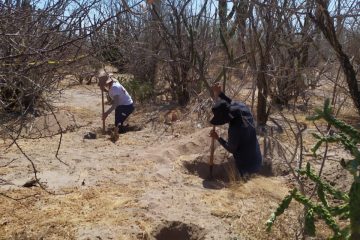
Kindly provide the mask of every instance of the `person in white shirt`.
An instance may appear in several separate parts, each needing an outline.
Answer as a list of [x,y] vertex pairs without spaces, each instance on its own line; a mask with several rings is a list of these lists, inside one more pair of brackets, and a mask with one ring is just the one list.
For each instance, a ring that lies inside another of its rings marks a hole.
[[106,73],[102,73],[104,74],[99,75],[99,85],[100,89],[104,91],[108,91],[110,98],[113,100],[112,105],[108,110],[103,113],[102,119],[105,120],[112,111],[115,110],[115,141],[118,137],[118,134],[124,132],[124,128],[123,123],[134,110],[133,100],[127,91],[117,80],[110,76]]

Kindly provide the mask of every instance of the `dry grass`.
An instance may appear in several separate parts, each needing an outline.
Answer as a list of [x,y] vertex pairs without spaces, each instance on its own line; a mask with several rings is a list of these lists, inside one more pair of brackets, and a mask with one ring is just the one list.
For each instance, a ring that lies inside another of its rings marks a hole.
[[[293,239],[299,226],[297,218],[301,212],[301,206],[293,202],[287,211],[278,219],[270,233],[265,232],[265,223],[280,202],[290,189],[284,177],[256,177],[245,183],[236,182],[236,174],[233,168],[227,169],[230,180],[230,187],[217,190],[203,188],[201,179],[193,175],[185,174],[182,168],[183,162],[193,160],[185,157],[208,154],[208,140],[205,131],[197,129],[190,115],[182,116],[182,112],[178,111],[180,121],[172,122],[168,125],[164,124],[167,110],[138,108],[130,121],[146,126],[142,132],[123,135],[116,144],[110,143],[104,135],[93,141],[82,141],[83,130],[97,129],[101,126],[100,113],[100,96],[96,86],[89,86],[91,91],[87,92],[82,86],[77,86],[64,93],[67,98],[60,108],[71,113],[87,128],[64,134],[62,148],[60,155],[73,165],[84,164],[88,171],[102,176],[97,184],[67,188],[71,193],[64,195],[50,195],[36,188],[30,189],[16,188],[7,192],[11,196],[18,197],[36,194],[38,195],[19,202],[0,196],[0,239],[85,239],[91,235],[91,239],[101,238],[126,239],[146,239],[160,220],[170,218],[183,221],[191,221],[203,227],[212,224],[218,223],[214,229],[210,225],[208,231],[225,226],[230,233],[213,239],[223,239],[234,235],[241,239]],[[44,139],[32,141],[18,141],[32,157],[44,160],[52,159],[49,155],[57,149],[57,139]],[[318,96],[307,113],[295,112],[298,121],[307,123],[310,131],[316,130],[305,118],[317,106],[322,106],[323,98]],[[0,176],[7,176],[15,171],[28,172],[31,176],[31,169],[22,165],[0,169]],[[322,221],[317,221],[318,230],[317,239],[325,239],[332,234]],[[285,133],[274,136],[290,146],[294,143],[288,128],[284,123]],[[352,111],[342,110],[340,116],[352,123],[360,123],[359,118],[354,116]],[[307,132],[304,139],[305,148],[310,149],[316,141]],[[52,167],[55,172],[59,167],[38,159],[42,171]],[[7,161],[13,158],[21,158],[21,153],[11,150],[3,159]],[[291,112],[284,111],[285,116],[292,120]],[[156,118],[148,123],[150,113]],[[308,156],[307,161],[315,160]],[[119,179],[113,180],[118,176],[123,176]],[[116,164],[110,166],[108,162]]]
[[30,190],[20,190],[9,192],[12,196],[21,196],[36,193],[38,195],[19,202],[2,197],[0,200],[0,212],[2,212],[0,227],[0,238],[9,239],[39,239],[43,238],[50,239],[75,239],[82,238],[76,230],[81,225],[83,229],[90,225],[115,225],[120,222],[122,225],[131,224],[132,213],[126,210],[139,207],[135,200],[138,193],[137,190],[130,189],[125,186],[114,185],[110,184],[105,184],[100,188],[96,187],[92,187],[84,189],[70,189],[74,192],[63,195],[50,195],[38,189]]

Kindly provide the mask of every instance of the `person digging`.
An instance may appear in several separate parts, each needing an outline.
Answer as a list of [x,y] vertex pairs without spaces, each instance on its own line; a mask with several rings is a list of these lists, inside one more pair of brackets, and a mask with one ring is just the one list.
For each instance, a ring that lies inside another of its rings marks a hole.
[[210,133],[210,137],[216,140],[228,151],[233,154],[236,167],[238,170],[241,177],[245,180],[251,174],[256,173],[260,170],[262,163],[262,157],[258,141],[256,135],[256,131],[253,117],[249,108],[244,103],[233,101],[222,92],[220,86],[217,84],[211,87],[215,97],[218,97],[218,99],[212,108],[213,117],[210,121],[211,124],[215,126],[229,124],[228,131],[228,141],[224,140],[213,128]]
[[118,140],[119,134],[125,132],[123,124],[124,122],[134,110],[133,100],[127,91],[117,80],[110,76],[106,73],[103,73],[98,76],[99,82],[99,86],[102,91],[108,92],[109,97],[112,99],[112,105],[108,110],[104,112],[102,116],[103,122],[114,109],[115,111],[115,127],[112,139],[114,141]]

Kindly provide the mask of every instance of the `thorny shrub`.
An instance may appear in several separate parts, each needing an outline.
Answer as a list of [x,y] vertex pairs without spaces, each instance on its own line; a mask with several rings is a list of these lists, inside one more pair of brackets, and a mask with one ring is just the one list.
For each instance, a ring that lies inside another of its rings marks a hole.
[[[355,158],[349,161],[341,160],[341,166],[353,175],[353,180],[349,192],[340,191],[336,189],[315,174],[308,163],[305,170],[298,170],[299,174],[306,176],[318,185],[317,189],[318,201],[316,202],[312,200],[307,196],[299,192],[297,188],[293,189],[283,200],[267,222],[267,230],[270,231],[277,217],[281,215],[286,210],[293,199],[305,206],[306,211],[305,218],[305,232],[307,235],[314,236],[316,232],[316,228],[314,222],[316,216],[324,221],[329,227],[333,231],[333,235],[332,239],[352,239],[350,240],[360,239],[360,172],[359,168],[360,164],[360,152],[358,145],[360,142],[360,132],[351,126],[335,118],[332,114],[332,110],[330,106],[330,102],[327,98],[323,110],[317,109],[315,115],[307,118],[308,120],[315,121],[323,119],[331,125],[338,129],[339,133],[327,136],[320,136],[314,133],[314,136],[318,141],[312,150],[314,155],[323,143],[341,143],[344,148]],[[338,222],[338,219],[346,220],[350,219],[350,224],[342,228]],[[336,199],[342,204],[330,205],[328,198]]]

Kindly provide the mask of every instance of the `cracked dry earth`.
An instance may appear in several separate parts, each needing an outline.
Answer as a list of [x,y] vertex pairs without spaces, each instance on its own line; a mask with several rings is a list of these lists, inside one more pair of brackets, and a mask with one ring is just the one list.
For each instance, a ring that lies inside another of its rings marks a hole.
[[[209,155],[209,140],[208,133],[211,128],[196,128],[186,121],[173,123],[173,131],[166,131],[160,127],[156,128],[146,121],[145,111],[139,107],[130,120],[130,124],[142,124],[142,130],[123,133],[115,144],[111,142],[108,135],[100,134],[101,121],[100,117],[101,105],[100,91],[94,86],[75,86],[65,91],[57,104],[59,120],[67,131],[63,133],[61,146],[58,157],[62,162],[55,158],[60,135],[47,138],[22,140],[18,143],[26,153],[36,164],[40,180],[52,194],[45,192],[38,187],[26,188],[20,186],[33,177],[33,171],[29,163],[20,151],[13,146],[0,159],[1,166],[13,160],[9,166],[0,168],[0,178],[6,180],[8,184],[0,186],[1,192],[15,198],[31,196],[21,201],[15,201],[5,197],[0,197],[0,239],[285,239],[293,233],[291,222],[295,215],[296,209],[291,209],[282,220],[285,224],[278,224],[270,234],[265,232],[265,222],[281,200],[289,191],[283,178],[258,176],[245,183],[234,182],[230,183],[220,177],[213,181],[206,180],[203,173],[207,171],[206,163]],[[91,140],[83,139],[84,134],[95,129],[98,137]],[[222,155],[221,148],[217,148],[214,162],[219,163]],[[215,166],[215,172],[221,173],[220,166]],[[113,116],[109,116],[106,123],[111,124]],[[4,141],[0,147],[5,147],[10,142]],[[51,130],[58,130],[55,124]]]

